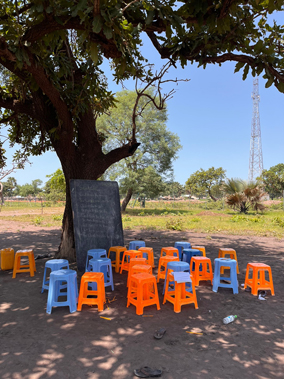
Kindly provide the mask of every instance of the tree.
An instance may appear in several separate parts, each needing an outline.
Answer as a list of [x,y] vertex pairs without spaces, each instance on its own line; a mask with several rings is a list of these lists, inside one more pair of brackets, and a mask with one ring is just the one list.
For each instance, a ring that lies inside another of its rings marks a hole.
[[13,177],[9,177],[6,182],[3,182],[3,195],[8,197],[15,196],[18,192],[18,185],[16,179]]
[[284,164],[282,163],[281,163],[271,167],[270,168],[269,170],[263,170],[261,177],[259,178],[263,183],[266,193],[267,191],[272,199],[275,197],[279,196],[283,196],[284,186]]
[[[160,194],[157,188],[161,188],[160,181],[162,180],[161,175],[165,177],[172,172],[172,162],[177,156],[177,152],[181,147],[178,136],[168,130],[166,126],[167,116],[166,109],[158,110],[152,101],[149,102],[148,96],[154,99],[154,91],[151,87],[135,109],[137,115],[136,124],[136,137],[140,143],[139,150],[131,157],[127,158],[113,166],[109,174],[110,179],[119,179],[122,183],[123,190],[127,187],[126,195],[122,203],[122,211],[125,211],[126,207],[134,193],[149,193],[144,185],[146,178],[157,180],[157,186],[152,182],[147,185],[156,188],[151,194],[146,196],[153,197],[153,193]],[[97,130],[105,139],[104,149],[106,153],[125,143],[130,139],[132,131],[133,113],[135,106],[137,95],[135,91],[125,91],[117,92],[115,98],[116,102],[116,106],[111,109],[108,115],[103,115],[97,119]]]
[[170,182],[165,183],[165,187],[163,193],[163,195],[169,195],[175,197],[180,197],[185,191],[185,187],[178,182],[174,181],[170,181]]
[[[269,25],[268,16],[276,10],[282,11],[283,0],[253,1],[176,1],[164,2],[157,0],[134,1],[64,0],[2,0],[0,6],[0,123],[4,130],[4,138],[9,137],[11,146],[19,143],[18,158],[40,154],[52,148],[59,157],[66,181],[66,205],[63,220],[60,256],[75,260],[73,225],[69,183],[70,179],[97,179],[113,164],[133,155],[139,146],[135,131],[135,118],[130,139],[124,144],[107,153],[103,153],[103,142],[96,128],[96,117],[114,104],[114,97],[107,88],[107,83],[102,68],[104,58],[110,61],[115,81],[137,77],[150,81],[155,77],[155,73],[144,67],[145,60],[139,49],[142,43],[142,34],[149,39],[161,57],[174,66],[179,62],[183,67],[189,62],[195,62],[204,67],[210,63],[237,62],[235,71],[242,69],[244,80],[250,68],[253,76],[263,74],[267,81],[266,86],[274,85],[284,93],[283,28],[276,23]],[[0,160],[1,168],[6,159],[1,151]]]
[[240,179],[227,179],[226,183],[223,184],[223,190],[226,194],[226,203],[234,209],[238,209],[242,213],[247,213],[250,208],[256,211],[262,211],[266,208],[261,202],[262,198],[266,195],[262,188],[257,182],[253,183],[248,183]]
[[213,196],[212,191],[212,187],[216,193],[216,186],[220,187],[225,177],[225,170],[221,167],[216,169],[212,167],[205,171],[205,170],[201,169],[192,174],[186,182],[186,188],[193,194],[198,194],[208,193],[212,200],[216,201],[218,199]]
[[65,199],[66,195],[66,187],[65,178],[62,170],[61,169],[57,169],[53,174],[45,176],[50,179],[46,182],[44,189],[46,195],[46,199],[48,200],[57,201],[61,201]]
[[[134,195],[142,199],[149,198],[154,198],[159,196],[163,192],[165,185],[162,176],[151,166],[139,170],[135,172],[133,176],[131,175],[125,177],[121,180],[120,185],[120,191],[125,194],[129,194],[129,188],[131,188]],[[135,175],[137,180],[133,180]]]

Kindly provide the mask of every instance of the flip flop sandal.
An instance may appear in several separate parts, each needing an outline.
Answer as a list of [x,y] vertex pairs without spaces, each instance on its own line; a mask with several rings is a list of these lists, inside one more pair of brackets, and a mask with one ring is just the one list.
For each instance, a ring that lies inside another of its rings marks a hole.
[[164,335],[166,333],[166,329],[165,328],[161,328],[155,332],[154,337],[156,339],[161,339]]
[[157,369],[152,369],[149,367],[146,366],[139,369],[135,370],[134,371],[135,376],[142,378],[156,377],[160,377],[162,373],[162,371]]

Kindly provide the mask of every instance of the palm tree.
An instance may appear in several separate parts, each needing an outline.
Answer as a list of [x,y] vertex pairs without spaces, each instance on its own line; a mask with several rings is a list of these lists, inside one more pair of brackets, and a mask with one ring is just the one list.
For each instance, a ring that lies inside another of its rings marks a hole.
[[222,188],[226,195],[226,203],[234,209],[238,209],[242,213],[247,213],[250,208],[256,211],[262,211],[266,208],[261,202],[261,200],[266,194],[261,187],[258,182],[254,182],[248,183],[240,179],[227,179],[226,183],[224,184]]

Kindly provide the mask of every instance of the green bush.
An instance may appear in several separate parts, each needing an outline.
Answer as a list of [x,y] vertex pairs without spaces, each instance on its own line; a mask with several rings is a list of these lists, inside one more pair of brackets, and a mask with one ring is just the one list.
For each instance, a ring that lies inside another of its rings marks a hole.
[[40,225],[44,219],[42,218],[44,217],[36,217],[33,221],[34,224],[36,225]]
[[62,219],[62,215],[53,215],[53,220],[56,221],[61,221]]
[[281,227],[284,227],[284,219],[283,219],[279,217],[274,217],[276,218],[273,218],[272,222]]
[[170,230],[175,230],[182,231],[183,229],[183,223],[181,218],[179,217],[177,218],[170,218],[166,223],[166,228]]

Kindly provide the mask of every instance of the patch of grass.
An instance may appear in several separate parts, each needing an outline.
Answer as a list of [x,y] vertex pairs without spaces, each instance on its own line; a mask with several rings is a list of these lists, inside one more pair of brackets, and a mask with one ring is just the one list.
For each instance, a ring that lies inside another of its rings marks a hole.
[[184,230],[184,228],[182,218],[178,217],[180,218],[170,218],[166,223],[166,228],[170,230],[176,230],[180,231]]

